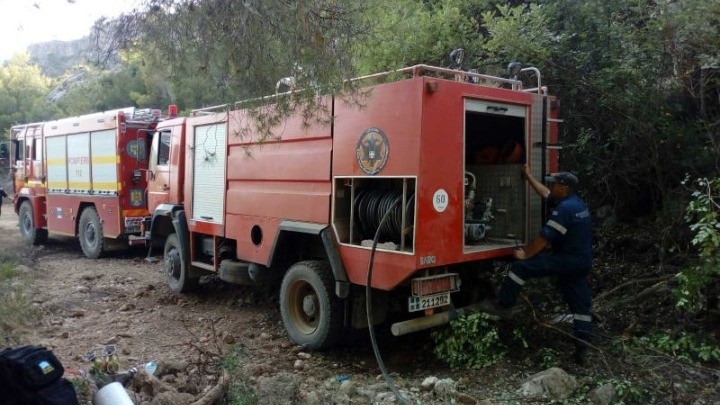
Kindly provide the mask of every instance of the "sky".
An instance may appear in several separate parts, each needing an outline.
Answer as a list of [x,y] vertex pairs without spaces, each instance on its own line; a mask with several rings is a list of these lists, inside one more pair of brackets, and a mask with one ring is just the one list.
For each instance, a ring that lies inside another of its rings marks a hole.
[[66,41],[80,38],[89,34],[90,29],[95,21],[102,17],[114,17],[123,12],[128,12],[140,3],[140,0],[0,0],[0,61],[6,60],[16,53],[24,51],[28,45],[35,43],[56,40]]

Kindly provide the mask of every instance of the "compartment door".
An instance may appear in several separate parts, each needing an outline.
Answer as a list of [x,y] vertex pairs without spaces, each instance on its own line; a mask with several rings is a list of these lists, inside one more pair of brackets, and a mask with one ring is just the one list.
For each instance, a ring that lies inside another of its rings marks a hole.
[[226,122],[208,125],[196,126],[194,130],[193,193],[192,216],[193,220],[218,224],[223,224],[224,220],[226,173]]

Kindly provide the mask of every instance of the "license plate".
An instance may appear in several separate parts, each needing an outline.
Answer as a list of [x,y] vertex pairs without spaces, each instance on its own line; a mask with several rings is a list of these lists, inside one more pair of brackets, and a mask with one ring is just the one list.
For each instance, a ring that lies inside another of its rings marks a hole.
[[426,309],[444,306],[450,304],[450,292],[438,294],[421,297],[415,297],[411,296],[408,300],[408,308],[409,312],[421,311]]
[[416,278],[412,279],[412,295],[416,297],[420,297],[434,295],[441,293],[458,291],[460,283],[458,273],[447,273],[449,274],[444,274],[426,277]]

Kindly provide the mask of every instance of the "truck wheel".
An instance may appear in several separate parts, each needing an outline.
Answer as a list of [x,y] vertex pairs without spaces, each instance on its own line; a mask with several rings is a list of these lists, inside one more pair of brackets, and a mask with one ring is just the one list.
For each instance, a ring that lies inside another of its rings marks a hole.
[[180,245],[176,232],[168,236],[164,246],[163,265],[163,270],[166,276],[170,288],[173,292],[182,293],[188,292],[196,289],[199,285],[199,278],[190,278],[188,275],[188,269],[186,265],[183,261],[180,252]]
[[280,306],[283,323],[290,337],[295,343],[311,350],[325,349],[331,347],[336,341],[342,332],[343,324],[342,320],[343,308],[338,297],[334,294],[334,278],[327,262],[319,261],[303,261],[292,266],[286,273],[283,279],[280,292]]
[[79,222],[79,239],[82,250],[86,257],[93,259],[99,258],[102,254],[104,250],[104,241],[102,225],[100,221],[98,213],[94,207],[88,207],[83,210]]
[[39,245],[46,242],[48,233],[45,229],[35,229],[32,205],[30,201],[24,201],[21,205],[19,211],[19,226],[21,235],[24,241],[33,245]]

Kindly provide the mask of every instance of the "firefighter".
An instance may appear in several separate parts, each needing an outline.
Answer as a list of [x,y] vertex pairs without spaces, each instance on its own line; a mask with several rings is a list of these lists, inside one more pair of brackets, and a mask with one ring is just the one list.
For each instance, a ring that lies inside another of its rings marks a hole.
[[545,178],[546,186],[533,177],[527,165],[522,168],[522,175],[542,198],[546,199],[552,211],[548,219],[533,242],[524,248],[514,250],[515,261],[506,275],[499,293],[499,305],[503,308],[510,308],[515,304],[518,293],[528,279],[552,276],[557,278],[559,288],[573,315],[573,323],[575,338],[575,361],[580,364],[584,363],[592,326],[591,305],[591,293],[588,278],[592,265],[592,227],[590,214],[587,205],[573,191],[579,180],[574,174],[567,172],[560,172]]
[[3,190],[5,189],[0,188],[0,216],[1,214],[2,206],[3,202],[3,198],[7,198],[9,197],[7,193]]

